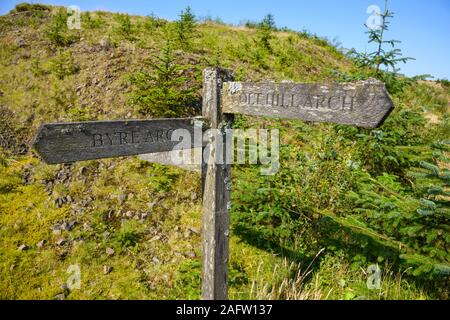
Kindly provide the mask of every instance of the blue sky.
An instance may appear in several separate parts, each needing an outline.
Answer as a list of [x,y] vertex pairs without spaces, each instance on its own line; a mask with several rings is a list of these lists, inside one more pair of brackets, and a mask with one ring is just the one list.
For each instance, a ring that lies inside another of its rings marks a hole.
[[[337,38],[345,48],[355,48],[360,51],[371,50],[371,46],[367,44],[367,39],[363,25],[369,16],[366,12],[368,6],[374,4],[383,7],[384,0],[311,0],[305,1],[271,0],[229,0],[225,1],[199,0],[148,0],[144,1],[132,0],[123,1],[117,0],[102,0],[98,1],[86,0],[43,0],[41,1],[28,1],[62,5],[78,5],[83,11],[90,10],[103,10],[133,14],[146,15],[152,12],[157,16],[171,20],[176,19],[181,10],[189,5],[198,17],[205,16],[220,17],[224,22],[236,24],[243,20],[260,20],[266,13],[273,13],[278,26],[284,26],[297,30],[307,29],[312,32],[330,39]],[[403,50],[403,54],[417,59],[401,66],[401,72],[411,76],[419,74],[431,74],[437,78],[445,78],[450,79],[450,34],[450,0],[389,0],[389,8],[396,13],[386,37],[403,41],[398,47]],[[17,4],[24,1],[1,0],[0,7],[0,14],[5,14]]]

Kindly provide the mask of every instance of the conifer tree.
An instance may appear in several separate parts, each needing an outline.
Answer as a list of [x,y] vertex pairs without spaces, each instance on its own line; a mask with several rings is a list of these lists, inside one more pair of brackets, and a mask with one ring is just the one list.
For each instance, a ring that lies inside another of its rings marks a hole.
[[189,49],[192,44],[192,40],[195,34],[196,28],[196,18],[192,11],[189,5],[185,10],[181,12],[180,17],[178,21],[176,21],[175,28],[177,38],[180,44],[183,49]]
[[257,33],[257,37],[258,45],[269,52],[272,52],[272,48],[270,42],[270,41],[273,37],[272,31],[276,29],[274,17],[272,14],[267,14],[263,19],[258,25]]
[[396,44],[401,43],[399,40],[385,40],[386,33],[389,29],[390,21],[394,16],[394,12],[388,10],[388,0],[385,0],[384,10],[380,13],[380,26],[373,26],[363,25],[369,30],[365,31],[369,38],[368,43],[372,43],[376,45],[376,50],[370,53],[359,53],[354,49],[349,50],[349,55],[354,58],[356,62],[362,66],[368,66],[374,68],[376,76],[381,76],[382,67],[386,67],[384,71],[391,71],[394,75],[400,70],[395,66],[400,62],[404,63],[414,58],[408,57],[403,57],[401,49],[395,48]]
[[156,117],[177,117],[191,114],[197,102],[196,92],[197,88],[186,86],[189,82],[189,78],[185,74],[189,66],[184,66],[177,63],[173,51],[172,42],[168,39],[160,55],[155,57],[155,61],[148,61],[149,69],[138,72],[134,74],[130,77],[131,83],[136,87],[131,97],[131,103],[136,106],[139,112],[146,115],[150,114]]

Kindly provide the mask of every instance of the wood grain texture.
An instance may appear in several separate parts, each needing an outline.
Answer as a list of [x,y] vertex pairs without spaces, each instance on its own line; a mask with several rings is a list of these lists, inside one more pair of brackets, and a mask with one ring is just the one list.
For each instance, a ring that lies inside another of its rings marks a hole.
[[182,150],[178,150],[163,152],[143,154],[137,156],[142,160],[154,163],[176,166],[189,171],[201,172],[201,163],[196,163],[194,154],[192,153],[197,152],[201,154],[203,148],[193,148],[195,149]]
[[171,135],[175,129],[185,129],[193,135],[194,124],[201,119],[186,118],[181,119],[134,120],[118,121],[96,121],[65,123],[49,123],[41,126],[33,144],[35,149],[45,162],[50,164],[61,163],[68,163],[78,161],[114,157],[135,155],[149,153],[170,151],[176,149],[180,141],[171,141]]
[[[203,157],[202,168],[202,185],[203,193],[202,216],[202,300],[222,300],[227,299],[227,283],[228,271],[230,208],[231,164],[215,164],[214,158],[218,153],[214,143],[208,143],[203,152],[208,155],[207,161]],[[204,79],[203,86],[203,107],[202,114],[212,129],[221,129],[223,133],[225,129],[230,127],[232,118],[222,115],[220,99],[223,82],[233,79],[230,71],[219,69],[205,69],[203,75]],[[223,143],[221,144],[225,151],[226,146],[224,133],[222,135]]]
[[229,82],[225,83],[222,97],[224,113],[241,114],[297,119],[318,122],[327,122],[372,128],[380,126],[393,108],[393,104],[387,92],[383,83],[375,79],[368,80],[351,83],[316,84],[272,83]]

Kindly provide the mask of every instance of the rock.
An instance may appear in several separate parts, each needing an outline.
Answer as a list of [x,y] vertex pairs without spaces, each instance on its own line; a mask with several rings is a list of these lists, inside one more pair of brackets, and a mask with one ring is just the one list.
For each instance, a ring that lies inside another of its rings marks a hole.
[[65,204],[69,201],[68,200],[67,197],[60,197],[55,199],[55,203],[58,208],[60,208]]
[[83,230],[86,231],[92,231],[92,226],[86,222],[83,224]]
[[18,249],[20,251],[25,251],[29,249],[29,247],[27,245],[23,244],[19,246]]
[[113,267],[106,265],[104,265],[103,268],[103,273],[106,275],[110,273],[113,269]]
[[83,176],[85,176],[88,170],[85,166],[83,166],[79,168],[78,175]]
[[66,294],[63,293],[59,294],[55,296],[54,295],[54,300],[65,300],[65,295]]
[[38,242],[36,246],[38,247],[36,248],[42,248],[44,245],[46,241],[44,240],[42,240]]
[[56,235],[60,235],[61,234],[61,230],[57,229],[58,230],[53,230],[53,234]]
[[64,230],[69,231],[71,231],[74,227],[76,223],[76,221],[74,220],[68,222],[64,222]]
[[100,48],[101,46],[102,50],[106,50],[105,51],[110,49],[111,48],[111,44],[108,38],[105,37],[100,40]]
[[107,255],[112,256],[115,252],[112,248],[108,247],[107,249],[106,247],[106,254],[109,254]]
[[195,252],[193,251],[188,251],[190,252],[186,253],[186,256],[190,258],[195,258],[196,256]]
[[186,238],[188,238],[195,234],[199,235],[198,234],[200,233],[198,229],[193,227],[188,227],[184,234],[185,239]]
[[152,260],[155,264],[160,264],[160,260],[156,257],[153,257]]
[[56,245],[60,246],[64,244],[65,242],[64,238],[60,238],[56,241]]
[[121,205],[125,202],[126,198],[126,195],[124,194],[119,194],[117,198],[118,198],[119,205]]
[[53,230],[61,230],[61,223],[57,223],[55,224],[50,228]]
[[191,232],[196,234],[198,235],[200,234],[200,230],[199,229],[194,227],[189,227],[191,228],[188,228]]
[[146,213],[141,213],[141,219],[146,219],[149,215],[149,213],[144,212]]
[[151,202],[147,203],[148,208],[151,209],[155,206],[157,202]]
[[110,232],[106,231],[103,233],[103,236],[105,240],[109,239],[110,235]]
[[124,215],[128,218],[132,218],[133,216],[133,212],[131,211],[127,211]]
[[159,241],[161,239],[161,235],[156,235],[150,239],[151,242],[155,241]]
[[22,48],[26,46],[26,44],[25,40],[21,37],[17,39],[16,42],[16,46],[20,48]]

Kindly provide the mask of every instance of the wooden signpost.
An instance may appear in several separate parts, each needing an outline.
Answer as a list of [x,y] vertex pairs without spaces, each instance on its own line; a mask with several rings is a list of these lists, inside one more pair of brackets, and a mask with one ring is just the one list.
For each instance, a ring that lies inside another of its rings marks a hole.
[[284,83],[263,83],[231,82],[225,83],[223,93],[223,112],[272,117],[298,119],[308,121],[337,123],[371,128],[379,126],[389,114],[393,108],[393,104],[382,82],[374,79],[352,83],[336,84],[306,84]]
[[124,156],[138,155],[140,154],[170,151],[175,149],[179,141],[171,141],[171,134],[178,129],[186,129],[193,135],[195,117],[191,119],[168,119],[146,120],[114,121],[93,121],[69,123],[55,123],[45,124],[41,126],[35,139],[34,146],[45,162],[50,164],[63,163],[68,163],[77,161]]
[[[383,83],[373,79],[354,83],[338,84],[251,83],[247,82],[233,82],[233,75],[229,70],[209,68],[203,71],[203,105],[201,118],[114,121],[97,121],[70,123],[54,123],[42,125],[35,139],[34,147],[46,163],[52,164],[113,157],[138,155],[147,154],[147,160],[171,164],[168,155],[179,146],[179,141],[171,141],[172,133],[178,129],[185,129],[194,136],[194,128],[199,120],[207,124],[203,129],[215,129],[221,133],[201,142],[202,146],[191,144],[192,148],[203,146],[201,171],[203,196],[202,203],[202,299],[219,300],[227,299],[228,254],[230,214],[231,164],[214,161],[218,156],[230,152],[225,131],[230,128],[233,120],[233,114],[242,114],[297,119],[308,121],[328,122],[373,128],[381,125],[394,107]],[[221,139],[218,144],[214,139]]]

